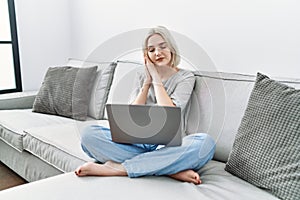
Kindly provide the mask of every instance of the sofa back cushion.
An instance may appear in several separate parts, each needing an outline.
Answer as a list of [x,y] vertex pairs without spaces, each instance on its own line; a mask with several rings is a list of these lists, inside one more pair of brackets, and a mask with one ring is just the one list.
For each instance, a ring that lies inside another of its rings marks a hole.
[[118,103],[122,104],[123,103],[127,104],[129,102],[132,91],[137,77],[137,73],[139,72],[143,72],[144,68],[142,64],[138,62],[122,60],[118,60],[120,61],[117,61],[117,65],[112,83],[110,91],[108,97],[107,102],[110,103]]
[[[252,90],[255,82],[256,76],[252,75],[246,75],[229,73],[213,72],[196,72],[196,82],[191,101],[191,109],[188,117],[187,132],[190,134],[197,132],[202,132],[210,134],[216,140],[216,151],[214,159],[221,161],[226,162],[231,151],[234,140],[246,108]],[[292,79],[274,78],[277,80],[296,88],[300,88],[300,79]]]
[[71,58],[68,62],[67,66],[81,67],[85,68],[91,66],[98,66],[98,69],[96,73],[96,77],[94,83],[94,84],[91,89],[90,102],[89,100],[88,111],[87,115],[95,119],[105,119],[104,114],[105,106],[114,75],[115,70],[117,63],[113,62],[94,62],[81,60],[77,59],[73,59]]
[[[128,104],[130,99],[131,94],[137,77],[137,73],[139,72],[143,72],[144,68],[142,64],[138,62],[126,60],[118,60],[113,79],[110,89],[109,94],[107,99],[107,103],[124,104]],[[107,114],[105,110],[104,118],[107,119]]]

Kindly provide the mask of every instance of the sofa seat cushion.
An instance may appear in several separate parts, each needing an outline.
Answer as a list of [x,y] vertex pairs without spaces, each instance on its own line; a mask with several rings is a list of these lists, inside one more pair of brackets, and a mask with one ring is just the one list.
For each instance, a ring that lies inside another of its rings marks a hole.
[[57,124],[63,124],[68,123],[74,121],[74,120],[68,118],[60,117],[52,115],[48,115],[39,113],[35,113],[30,110],[32,109],[24,109],[20,110],[0,110],[0,138],[5,142],[19,151],[23,151],[23,140],[24,134],[23,130],[34,127],[38,127]]
[[87,177],[77,177],[73,172],[57,176],[6,190],[0,192],[1,198],[6,199],[19,199],[30,193],[30,200],[64,199],[67,195],[69,199],[99,199],[100,196],[104,199],[122,199],[126,198],[135,199],[141,199],[141,196],[144,200],[163,199],[174,199],[178,200],[195,199],[207,200],[218,199],[231,199],[254,200],[260,199],[267,200],[278,200],[277,198],[266,192],[224,171],[224,164],[216,161],[211,161],[203,168],[199,172],[203,181],[201,185],[196,185],[189,183],[180,182],[164,176],[156,177],[151,176],[138,178],[118,177],[97,177],[93,176]]
[[206,165],[198,171],[203,184],[199,185],[199,191],[201,199],[231,199],[254,200],[261,199],[268,200],[274,200],[279,199],[267,191],[257,187],[231,174],[224,170],[225,166],[225,163],[212,160]]
[[25,150],[29,152],[43,160],[63,172],[70,172],[75,170],[79,166],[88,161],[95,161],[90,158],[82,151],[81,146],[81,139],[80,134],[82,129],[87,126],[93,124],[104,125],[102,126],[108,127],[108,120],[91,120],[89,121],[79,122],[79,121],[66,124],[54,125],[39,127],[32,128],[24,130],[26,133],[23,140],[23,145]]

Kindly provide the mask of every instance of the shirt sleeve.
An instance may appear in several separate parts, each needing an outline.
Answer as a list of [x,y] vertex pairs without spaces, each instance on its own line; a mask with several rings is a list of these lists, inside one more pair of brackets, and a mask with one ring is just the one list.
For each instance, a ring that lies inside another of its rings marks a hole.
[[177,80],[177,83],[175,87],[173,92],[170,95],[170,97],[173,102],[176,106],[181,108],[183,110],[185,109],[191,97],[191,93],[192,94],[195,82],[195,77],[193,73],[191,72],[187,74],[189,75],[181,76],[181,78]]

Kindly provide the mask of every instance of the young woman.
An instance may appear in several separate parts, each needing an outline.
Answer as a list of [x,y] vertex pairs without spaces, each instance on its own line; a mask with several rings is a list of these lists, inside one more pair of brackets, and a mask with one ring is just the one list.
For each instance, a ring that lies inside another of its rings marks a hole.
[[[77,168],[75,172],[77,176],[86,176],[90,175],[99,176],[123,176],[136,177],[154,175],[167,175],[175,179],[200,185],[201,181],[197,171],[207,163],[213,156],[215,148],[215,142],[209,135],[202,133],[196,133],[184,137],[181,146],[173,147],[162,147],[157,145],[145,144],[120,144],[112,141],[110,130],[103,127],[94,125],[86,128],[83,133],[81,142],[83,150],[91,157],[104,164],[89,162]],[[145,40],[143,48],[144,49],[145,73],[140,76],[136,87],[133,92],[131,104],[154,104],[164,106],[177,106],[181,108],[183,114],[187,112],[189,108],[189,102],[195,81],[195,78],[192,72],[181,69],[177,67],[180,61],[176,44],[173,38],[165,27],[157,27],[150,30]],[[185,126],[185,118],[183,117],[183,123]]]

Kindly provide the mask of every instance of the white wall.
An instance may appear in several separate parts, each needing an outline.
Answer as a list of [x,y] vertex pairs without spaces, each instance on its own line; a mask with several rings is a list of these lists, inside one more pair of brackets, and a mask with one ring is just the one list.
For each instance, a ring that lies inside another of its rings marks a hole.
[[[125,32],[151,27],[157,25],[162,25],[191,39],[205,51],[214,63],[217,70],[221,71],[256,74],[258,70],[271,76],[300,77],[300,11],[300,2],[296,0],[186,0],[126,0],[122,1],[116,0],[72,0],[71,6],[72,24],[72,57],[87,58],[100,46],[106,41],[117,35],[121,35]],[[141,38],[131,38],[132,41]],[[107,51],[112,50],[107,47]],[[201,67],[206,70],[205,66]]]
[[[18,30],[22,78],[24,90],[38,89],[49,66],[58,64],[65,63],[67,58],[72,57],[84,59],[89,57],[100,47],[106,47],[105,51],[109,52],[133,43],[141,45],[142,39],[138,37],[125,38],[119,37],[131,31],[140,30],[158,25],[163,25],[184,38],[180,42],[180,49],[188,52],[200,60],[201,69],[254,74],[259,70],[271,76],[300,77],[300,11],[300,2],[296,0],[166,0],[48,0],[15,0]],[[106,60],[102,56],[106,52],[100,51],[96,55],[98,60]],[[184,46],[186,39],[196,45],[190,48]],[[215,68],[208,66],[213,63]]]
[[69,0],[15,0],[16,13],[18,33],[20,60],[22,78],[23,90],[25,91],[32,90],[36,90],[40,87],[45,74],[49,66],[65,63],[67,58],[70,57],[70,49],[71,45],[70,42],[70,27]]

